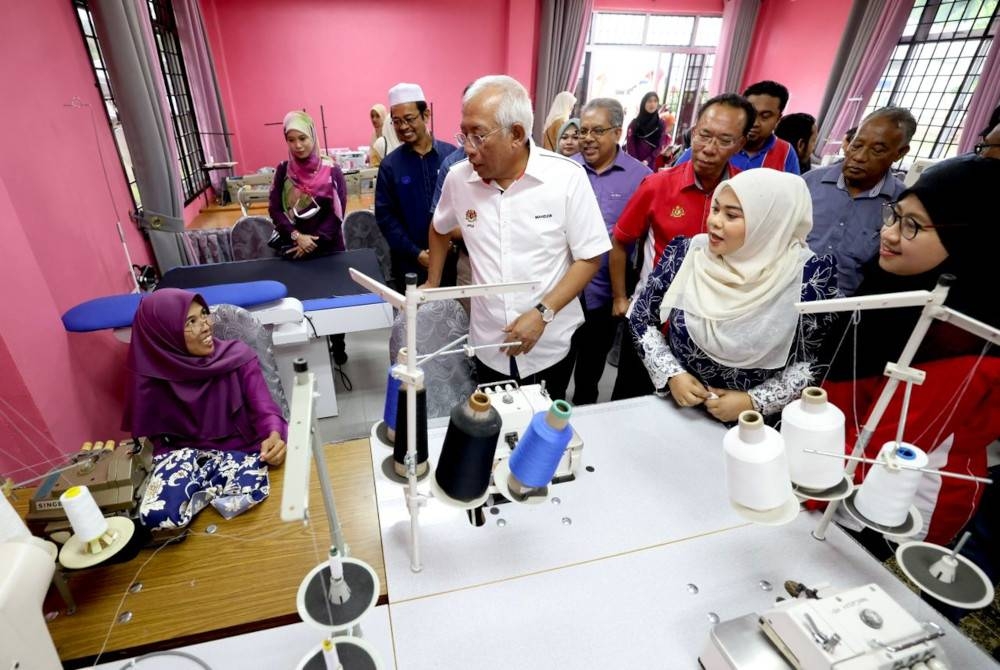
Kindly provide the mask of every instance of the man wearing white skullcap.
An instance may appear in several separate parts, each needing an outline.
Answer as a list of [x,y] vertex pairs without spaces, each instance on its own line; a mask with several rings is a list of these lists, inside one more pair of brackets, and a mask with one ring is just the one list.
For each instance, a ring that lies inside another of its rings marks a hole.
[[379,227],[390,245],[394,279],[398,288],[404,290],[406,273],[415,272],[420,282],[424,282],[429,261],[428,242],[431,204],[441,160],[455,150],[454,145],[434,139],[427,125],[432,115],[420,85],[402,82],[389,90],[390,116],[393,127],[402,144],[380,163],[375,196],[375,214]]

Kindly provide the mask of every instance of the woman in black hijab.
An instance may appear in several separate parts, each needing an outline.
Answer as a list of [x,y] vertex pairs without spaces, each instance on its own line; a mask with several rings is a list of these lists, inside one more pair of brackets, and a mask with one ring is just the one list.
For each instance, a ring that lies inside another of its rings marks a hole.
[[655,161],[665,147],[670,144],[670,136],[666,133],[665,125],[658,114],[659,106],[659,99],[656,93],[651,91],[643,96],[638,115],[628,126],[626,142],[626,152],[655,171]]

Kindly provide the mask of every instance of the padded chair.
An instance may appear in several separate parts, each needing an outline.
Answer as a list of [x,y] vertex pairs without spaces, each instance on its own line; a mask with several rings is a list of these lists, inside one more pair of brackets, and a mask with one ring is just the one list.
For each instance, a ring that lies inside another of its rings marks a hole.
[[377,225],[374,214],[367,210],[358,210],[348,214],[343,223],[343,232],[346,250],[369,248],[374,249],[385,282],[390,283],[392,276],[389,246]]
[[281,382],[276,361],[273,352],[271,338],[271,327],[261,324],[252,313],[240,307],[229,304],[221,304],[214,307],[212,311],[214,319],[214,335],[220,339],[237,339],[243,341],[256,351],[264,377],[273,398],[285,418],[289,418],[289,406]]
[[234,225],[231,232],[232,254],[235,261],[273,257],[277,255],[277,251],[269,246],[268,243],[275,231],[273,224],[269,218],[262,216],[242,216]]
[[[474,362],[465,355],[454,354],[435,358],[423,366],[427,396],[428,418],[448,416],[455,405],[467,399],[476,388]],[[442,300],[426,303],[420,306],[417,313],[417,350],[420,355],[431,353],[469,332],[469,317],[457,300]],[[399,350],[405,346],[406,336],[405,313],[401,312],[396,317],[392,329],[389,348],[392,361],[396,362]]]

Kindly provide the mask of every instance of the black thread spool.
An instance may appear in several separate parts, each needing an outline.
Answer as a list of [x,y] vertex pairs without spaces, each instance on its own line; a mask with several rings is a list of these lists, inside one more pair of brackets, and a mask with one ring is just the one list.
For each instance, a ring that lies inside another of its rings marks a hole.
[[474,501],[484,496],[489,485],[496,447],[501,430],[502,420],[497,410],[491,406],[489,398],[485,393],[475,392],[467,401],[453,408],[435,474],[436,481],[441,490],[450,497],[463,502]]
[[[407,477],[407,469],[405,462],[408,446],[407,397],[407,389],[406,384],[402,384],[398,392],[395,439],[393,449],[394,471],[401,477]],[[417,457],[416,476],[422,477],[428,468],[427,404],[426,389],[421,386],[416,390],[416,431]],[[406,364],[406,348],[400,350],[398,357],[399,363]]]

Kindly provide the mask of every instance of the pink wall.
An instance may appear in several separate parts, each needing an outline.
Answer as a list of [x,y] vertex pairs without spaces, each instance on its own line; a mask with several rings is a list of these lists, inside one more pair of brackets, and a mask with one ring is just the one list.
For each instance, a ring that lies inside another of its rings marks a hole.
[[791,91],[786,113],[805,112],[814,115],[818,113],[829,75],[852,4],[851,0],[766,0],[762,3],[743,81],[744,86],[765,79],[773,79],[785,85]]
[[[130,285],[123,252],[114,226],[116,217],[123,222],[134,263],[150,263],[145,241],[128,218],[129,196],[71,3],[47,2],[39,3],[6,3],[5,19],[0,24],[0,42],[6,46],[0,64],[0,79],[14,92],[0,108],[0,132],[4,137],[0,154],[0,239],[4,239],[0,277],[6,298],[0,321],[3,410],[38,428],[32,438],[48,455],[77,448],[83,440],[119,435],[125,347],[107,333],[72,335],[65,333],[59,317],[68,308],[92,297],[129,291]],[[7,434],[12,424],[0,422],[4,447],[0,450],[0,475],[17,459],[38,464],[42,456]],[[108,165],[108,174],[118,209],[113,211],[97,151],[98,140]],[[96,139],[88,108],[65,107],[75,95],[93,107],[98,119]],[[38,26],[45,26],[45,40],[39,40]]]
[[280,128],[264,124],[280,122],[287,110],[305,107],[319,123],[319,106],[325,106],[328,146],[355,146],[367,144],[372,133],[368,115],[371,104],[387,101],[387,90],[400,81],[418,82],[434,106],[436,135],[448,141],[459,128],[461,91],[479,75],[508,72],[530,88],[533,76],[538,0],[507,0],[471,4],[463,0],[426,0],[418,5],[408,0],[364,0],[276,2],[272,0],[200,0],[219,79],[239,171],[246,172],[279,162],[287,156]]

